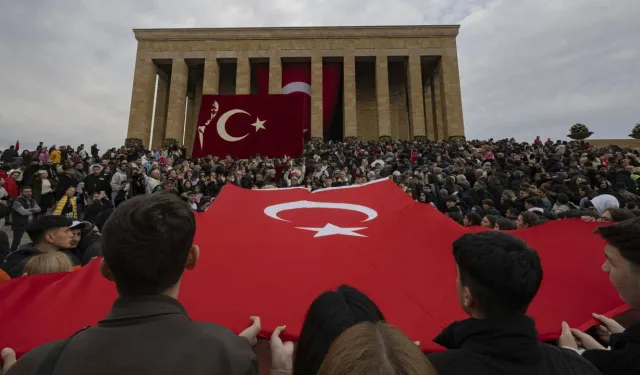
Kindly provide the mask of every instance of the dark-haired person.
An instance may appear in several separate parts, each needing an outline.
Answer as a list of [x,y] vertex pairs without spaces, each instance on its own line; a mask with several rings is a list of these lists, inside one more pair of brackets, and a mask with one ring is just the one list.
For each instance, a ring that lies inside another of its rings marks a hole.
[[464,215],[463,221],[463,225],[466,226],[481,226],[482,222],[482,218],[478,213],[474,212],[468,212],[468,213]]
[[95,375],[123,373],[130,374],[257,374],[257,368],[252,347],[260,328],[259,318],[253,318],[254,324],[238,336],[222,326],[192,321],[182,305],[177,299],[184,270],[195,268],[199,257],[199,247],[193,244],[196,227],[194,213],[181,199],[172,194],[159,193],[151,195],[140,195],[126,201],[115,210],[103,229],[102,244],[104,257],[101,261],[100,270],[104,277],[115,283],[119,296],[108,315],[96,325],[80,331],[65,340],[48,343],[35,348],[23,356],[10,370],[8,374],[38,374],[42,373],[71,375],[90,374]]
[[367,296],[353,287],[342,285],[335,291],[329,291],[322,294],[315,299],[310,306],[304,321],[297,346],[293,370],[293,374],[317,374],[320,367],[334,340],[344,331],[352,326],[362,322],[376,323],[385,320],[377,305]]
[[453,254],[457,267],[456,288],[461,307],[471,318],[453,323],[433,340],[449,350],[428,355],[440,375],[546,375],[550,374],[575,375],[595,375],[600,373],[595,367],[571,350],[560,348],[539,342],[535,323],[526,313],[542,282],[542,270],[538,254],[523,241],[498,230],[463,235],[453,243]]
[[32,197],[32,189],[28,186],[23,186],[20,191],[20,195],[15,199],[12,206],[11,217],[13,235],[13,239],[11,247],[11,252],[16,251],[28,226],[34,219],[36,214],[40,213],[41,209]]
[[[599,337],[612,348],[608,351],[592,337],[578,330],[570,328],[565,322],[562,326],[563,334],[558,341],[559,345],[577,350],[586,349],[581,355],[591,362],[605,375],[615,375],[636,374],[640,373],[640,324],[636,324],[626,329],[612,319],[593,313],[594,318],[602,323],[597,329]],[[640,216],[611,225],[596,228],[595,233],[600,235],[607,243],[604,250],[606,260],[602,266],[603,271],[608,273],[611,281],[623,301],[636,309],[640,308]]]
[[80,261],[71,253],[63,250],[71,249],[73,236],[69,228],[73,222],[69,219],[61,216],[46,215],[39,217],[35,220],[27,227],[26,231],[32,242],[22,246],[8,255],[0,267],[3,270],[12,278],[23,276],[23,270],[27,260],[31,257],[35,255],[47,252],[62,251],[67,255],[74,265],[79,265]]
[[496,219],[496,223],[494,229],[497,230],[504,230],[502,231],[511,230],[516,230],[517,228],[515,222],[509,219],[502,217],[500,217]]
[[492,215],[485,215],[482,220],[481,225],[484,228],[490,229],[494,229],[497,218],[496,216]]

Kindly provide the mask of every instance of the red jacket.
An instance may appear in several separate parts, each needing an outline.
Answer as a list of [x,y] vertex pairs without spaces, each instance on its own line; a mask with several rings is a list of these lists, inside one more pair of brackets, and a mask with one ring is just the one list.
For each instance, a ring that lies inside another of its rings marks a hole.
[[5,183],[3,187],[4,187],[8,194],[11,198],[16,198],[19,194],[19,189],[17,183],[13,178],[9,177],[8,177],[6,178],[5,179]]

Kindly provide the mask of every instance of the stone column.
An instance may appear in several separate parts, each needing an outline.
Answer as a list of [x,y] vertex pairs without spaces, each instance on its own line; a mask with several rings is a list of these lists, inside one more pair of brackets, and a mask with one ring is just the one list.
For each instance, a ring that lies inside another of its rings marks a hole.
[[424,108],[426,128],[426,135],[427,139],[432,140],[436,140],[436,133],[435,123],[433,103],[433,88],[432,77],[429,77],[424,80],[423,88]]
[[388,72],[388,60],[387,56],[376,56],[376,88],[378,111],[378,137],[387,136],[391,136],[390,113],[389,87]]
[[187,97],[185,126],[184,143],[183,143],[189,152],[193,143],[193,138],[195,130],[194,118],[195,108],[195,99],[191,97]]
[[169,89],[169,77],[162,71],[158,70],[157,75],[157,86],[156,93],[155,112],[153,124],[153,130],[151,147],[156,148],[162,148],[164,144],[165,133],[166,129],[166,120]]
[[446,128],[444,122],[444,113],[443,102],[442,98],[444,89],[442,85],[441,68],[439,63],[434,73],[433,82],[434,107],[433,109],[434,113],[435,131],[435,140],[441,140],[446,139]]
[[464,127],[462,109],[461,91],[457,53],[456,49],[446,51],[441,59],[439,72],[439,76],[441,88],[442,102],[442,108],[444,123],[444,133],[446,138],[453,136],[464,136]]
[[237,57],[236,84],[236,94],[250,94],[250,63],[248,57]]
[[343,86],[344,90],[343,94],[344,108],[344,113],[343,120],[344,130],[343,134],[344,138],[354,137],[358,137],[357,126],[356,95],[356,79],[355,56],[344,56],[343,63]]
[[141,139],[143,146],[148,147],[151,136],[151,129],[153,113],[154,95],[156,79],[156,68],[152,60],[137,57],[135,67],[129,118],[127,136],[127,138],[137,138]]
[[172,138],[177,140],[178,144],[182,145],[183,141],[185,117],[185,112],[188,77],[188,66],[185,60],[181,58],[173,58],[169,97],[169,102],[167,115],[166,138]]
[[313,56],[311,62],[311,137],[322,139],[323,137],[323,68],[323,63],[322,56]]
[[203,88],[203,93],[208,94],[219,94],[219,64],[216,58],[211,59],[206,59],[204,69]]
[[280,94],[282,91],[282,63],[280,57],[271,56],[269,60],[269,94]]
[[418,56],[410,55],[408,59],[407,76],[409,111],[411,136],[413,139],[417,138],[424,138],[426,135],[422,83],[421,58]]
[[[193,145],[196,132],[196,129],[200,111],[200,105],[202,96],[203,86],[203,82],[197,79],[196,83],[194,99],[189,99],[187,106],[187,118],[185,128],[185,139],[184,143],[187,150],[187,155],[191,155]],[[189,110],[192,110],[191,118],[190,119]],[[193,108],[189,107],[193,106]]]

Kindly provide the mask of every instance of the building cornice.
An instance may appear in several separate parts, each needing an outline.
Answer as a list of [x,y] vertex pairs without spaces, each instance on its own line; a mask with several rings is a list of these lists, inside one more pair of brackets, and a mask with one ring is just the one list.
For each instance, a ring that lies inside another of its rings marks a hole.
[[134,35],[138,41],[176,41],[199,40],[250,40],[333,39],[382,38],[454,38],[458,35],[459,25],[440,25],[436,26],[382,26],[360,27],[302,27],[280,28],[197,28],[175,29],[133,29]]

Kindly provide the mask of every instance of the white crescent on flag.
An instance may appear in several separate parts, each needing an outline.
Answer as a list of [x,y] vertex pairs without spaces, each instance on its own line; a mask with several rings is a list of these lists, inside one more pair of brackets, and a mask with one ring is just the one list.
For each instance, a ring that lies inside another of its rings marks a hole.
[[311,96],[311,86],[307,83],[297,81],[299,82],[292,82],[284,86],[281,91],[282,94],[288,94],[296,92],[299,92],[304,93],[310,96]]

